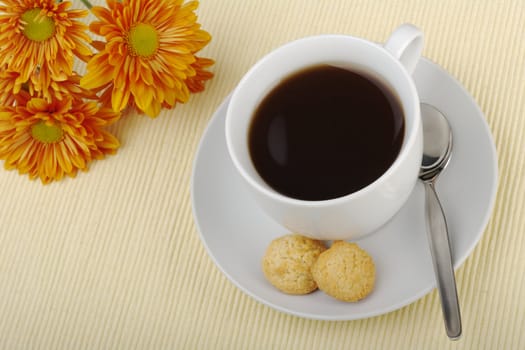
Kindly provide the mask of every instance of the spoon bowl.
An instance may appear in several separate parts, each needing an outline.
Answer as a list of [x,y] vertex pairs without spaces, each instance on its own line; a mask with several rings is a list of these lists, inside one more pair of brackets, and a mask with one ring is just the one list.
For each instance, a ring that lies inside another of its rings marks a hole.
[[450,126],[447,120],[441,112],[434,107],[425,103],[421,103],[421,110],[423,125],[424,145],[424,149],[422,162],[419,175],[423,181],[431,180],[439,174],[446,166],[450,159],[452,148],[452,134]]

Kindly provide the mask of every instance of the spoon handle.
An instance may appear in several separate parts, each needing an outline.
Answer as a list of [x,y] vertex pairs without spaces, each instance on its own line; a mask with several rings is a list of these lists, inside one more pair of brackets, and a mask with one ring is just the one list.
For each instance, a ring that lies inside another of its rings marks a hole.
[[443,210],[437,195],[433,182],[425,182],[425,188],[427,223],[427,233],[440,297],[447,335],[453,340],[457,340],[461,335],[462,329],[460,312],[455,279],[448,234],[447,226]]

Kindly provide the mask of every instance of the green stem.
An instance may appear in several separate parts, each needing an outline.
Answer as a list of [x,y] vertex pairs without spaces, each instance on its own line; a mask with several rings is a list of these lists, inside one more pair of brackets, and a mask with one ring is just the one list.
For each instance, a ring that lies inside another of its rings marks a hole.
[[82,3],[89,9],[91,9],[93,7],[91,3],[87,0],[81,0]]

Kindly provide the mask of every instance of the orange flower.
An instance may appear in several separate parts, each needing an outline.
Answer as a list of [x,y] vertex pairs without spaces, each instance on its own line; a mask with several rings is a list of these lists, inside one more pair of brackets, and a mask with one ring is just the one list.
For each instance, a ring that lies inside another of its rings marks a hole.
[[4,160],[4,166],[8,169],[17,168],[21,174],[28,173],[31,179],[39,177],[43,183],[61,179],[66,175],[74,177],[78,170],[87,170],[88,163],[95,159],[101,159],[107,154],[113,154],[119,146],[118,140],[103,128],[113,123],[119,118],[119,114],[108,108],[99,108],[95,102],[85,102],[68,97],[62,100],[55,100],[50,103],[40,98],[20,99],[16,106],[0,106],[0,159]]
[[201,68],[211,65],[212,60],[202,61],[200,66],[194,54],[203,48],[210,41],[210,35],[201,29],[194,12],[198,6],[197,0],[186,3],[181,0],[107,0],[108,8],[100,7],[92,7],[92,13],[100,19],[90,24],[90,30],[96,34],[105,37],[106,43],[94,43],[100,51],[88,62],[87,73],[81,80],[81,86],[90,89],[103,90],[102,101],[111,95],[111,106],[116,111],[122,111],[128,104],[135,105],[141,111],[152,117],[159,115],[161,107],[171,108],[178,102],[184,103],[189,99],[190,91],[187,82],[197,90],[202,90],[202,82],[210,78]]
[[204,70],[211,66],[214,62],[213,60],[206,58],[196,57],[196,61],[192,65],[196,72],[196,75],[189,78],[185,81],[191,93],[200,92],[204,90],[204,82],[212,78],[214,73]]
[[46,89],[40,84],[31,79],[29,85],[32,91],[31,96],[36,97],[41,97],[50,102],[54,99],[63,100],[68,96],[78,100],[87,99],[93,100],[97,99],[95,92],[85,89],[80,86],[80,82],[81,76],[74,72],[70,75],[60,80],[51,80],[49,87]]
[[3,6],[0,6],[0,66],[5,66],[8,71],[20,73],[16,84],[24,84],[31,78],[35,84],[42,86],[42,91],[47,90],[52,80],[62,81],[72,74],[74,56],[87,61],[92,54],[87,45],[91,40],[86,32],[87,26],[75,19],[87,16],[88,11],[67,9],[72,5],[69,1],[59,2],[52,0],[2,0]]
[[67,96],[80,100],[85,99],[89,99],[93,100],[97,99],[97,95],[92,91],[80,87],[80,76],[75,72],[70,76],[66,76],[64,80],[50,80],[49,85],[47,89],[43,86],[40,80],[32,75],[28,82],[22,83],[19,78],[21,73],[5,69],[0,69],[0,104],[7,106],[12,105],[19,95],[24,95],[26,99],[28,96],[44,98],[48,103],[55,99],[62,100]]
[[0,105],[9,106],[13,105],[16,99],[16,96],[20,94],[27,94],[24,88],[22,83],[19,79],[20,73],[8,70],[4,67],[0,69]]

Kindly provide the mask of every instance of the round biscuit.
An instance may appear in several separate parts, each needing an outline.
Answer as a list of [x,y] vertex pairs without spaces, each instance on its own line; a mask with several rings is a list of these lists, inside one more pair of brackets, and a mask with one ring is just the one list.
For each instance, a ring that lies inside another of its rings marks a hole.
[[337,299],[348,302],[353,302],[361,300],[370,294],[374,288],[375,280],[375,266],[372,257],[364,250],[354,243],[350,243],[343,241],[336,241],[330,248],[321,254],[312,268],[312,274],[320,290]]
[[311,268],[319,256],[326,248],[323,242],[295,234],[289,234],[272,241],[268,247],[262,260],[262,269],[267,280],[275,287],[283,292],[290,294],[307,294],[317,289],[317,285],[312,276]]

